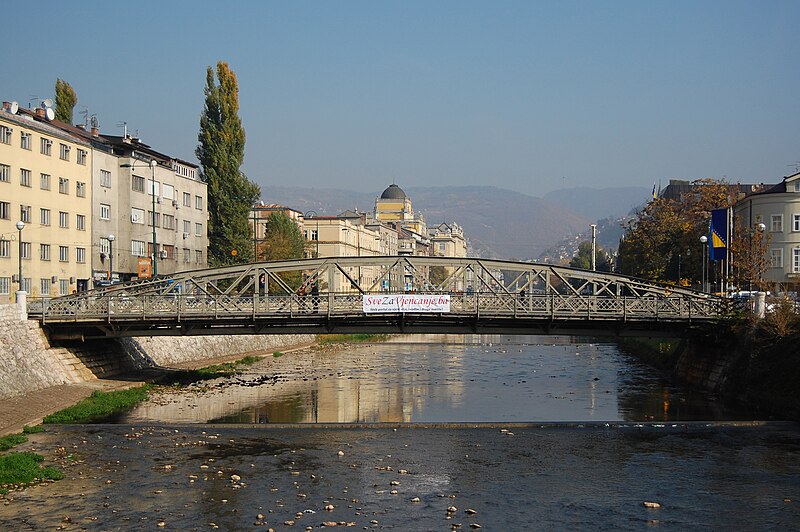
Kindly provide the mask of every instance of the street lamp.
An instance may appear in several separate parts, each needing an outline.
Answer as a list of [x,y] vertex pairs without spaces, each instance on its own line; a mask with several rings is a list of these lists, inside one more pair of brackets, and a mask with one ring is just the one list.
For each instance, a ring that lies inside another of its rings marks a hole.
[[310,210],[312,211],[308,211],[304,214],[304,218],[310,219],[314,218],[316,224],[315,229],[315,233],[316,249],[314,258],[319,258],[319,226],[318,219],[316,219],[317,215],[316,211]]
[[113,243],[115,239],[115,235],[111,234],[106,237],[109,243],[109,270],[108,279],[110,285],[113,281]]
[[18,241],[19,241],[18,250],[19,254],[18,267],[18,273],[19,291],[23,292],[22,263],[23,248],[22,235],[22,231],[25,225],[23,221],[17,221],[15,225],[18,230],[19,234]]
[[[151,169],[151,173],[152,177],[151,182],[152,210],[152,225],[153,229],[152,233],[153,247],[152,259],[153,263],[153,277],[158,276],[158,263],[157,240],[156,208],[155,174],[157,163],[156,159],[151,159],[149,165]],[[126,163],[119,166],[122,168],[136,168],[135,164]]]
[[706,235],[702,235],[699,239],[704,248],[702,255],[702,272],[701,276],[702,282],[702,291],[707,293],[706,281],[706,277],[707,269],[706,265],[707,255],[707,246],[708,238]]

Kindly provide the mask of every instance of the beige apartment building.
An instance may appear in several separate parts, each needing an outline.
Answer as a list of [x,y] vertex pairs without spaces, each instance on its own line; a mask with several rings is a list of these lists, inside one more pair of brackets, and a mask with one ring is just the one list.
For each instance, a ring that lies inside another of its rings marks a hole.
[[[20,288],[33,297],[53,297],[89,288],[91,276],[92,231],[91,218],[92,191],[91,186],[92,151],[89,143],[49,124],[52,111],[48,109],[23,110],[5,101],[0,116],[0,302],[13,301],[15,291]],[[21,262],[22,283],[17,280]],[[16,227],[21,222],[22,232]]]

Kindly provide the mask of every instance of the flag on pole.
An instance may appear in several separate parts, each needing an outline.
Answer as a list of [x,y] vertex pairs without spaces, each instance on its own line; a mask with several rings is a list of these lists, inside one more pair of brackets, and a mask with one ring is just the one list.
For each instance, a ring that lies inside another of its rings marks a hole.
[[728,209],[716,209],[712,211],[710,230],[708,238],[709,246],[709,256],[711,261],[726,260],[727,249],[728,245]]

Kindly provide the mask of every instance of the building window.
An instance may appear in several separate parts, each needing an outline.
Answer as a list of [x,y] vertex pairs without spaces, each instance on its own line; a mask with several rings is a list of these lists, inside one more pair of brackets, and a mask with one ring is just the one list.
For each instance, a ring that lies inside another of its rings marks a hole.
[[800,273],[800,248],[795,248],[791,251],[793,251],[792,272],[795,273]]
[[59,295],[61,296],[68,295],[69,291],[69,280],[67,279],[63,279],[59,280]]
[[50,245],[48,244],[40,244],[40,260],[45,261],[49,261],[50,259]]
[[190,207],[191,205],[191,194],[187,192],[183,192],[183,206]]
[[64,194],[69,194],[69,179],[61,177],[59,177],[59,193]]
[[183,248],[182,252],[183,252],[184,263],[188,263],[190,262],[191,252],[189,248]]
[[40,278],[40,295],[43,296],[48,296],[50,295],[50,291],[51,279],[47,278]]
[[84,248],[80,247],[76,248],[76,262],[81,264],[85,263],[86,259],[86,249]]
[[10,182],[10,176],[11,170],[9,165],[4,164],[0,164],[0,182]]
[[148,180],[148,194],[150,195],[154,195],[159,196],[160,187],[160,183],[156,181],[155,182],[152,180]]
[[191,232],[191,222],[187,220],[183,220],[183,228],[184,238],[188,237]]
[[87,161],[87,153],[85,150],[79,149],[77,151],[77,163],[80,165],[86,165]]
[[201,264],[203,260],[202,251],[200,250],[195,250],[195,262],[199,264]]
[[200,196],[195,196],[195,208],[199,210],[202,210],[203,208],[203,198]]
[[76,217],[76,228],[81,231],[85,231],[85,215],[77,214]]
[[794,192],[800,192],[800,180],[795,180],[793,184],[794,184]]
[[783,215],[771,215],[771,232],[783,232]]
[[23,281],[21,285],[21,290],[24,291],[29,294],[31,293],[31,288],[32,284],[31,278],[23,278]]
[[195,223],[195,236],[202,236],[202,224],[200,223]]
[[163,245],[162,249],[165,255],[167,256],[163,257],[167,259],[174,260],[175,258],[175,246],[171,245]]
[[67,246],[59,246],[59,261],[62,262],[68,262],[69,260],[69,247]]
[[59,211],[59,227],[62,228],[68,228],[69,226],[69,213],[63,211]]
[[771,249],[770,254],[770,267],[775,268],[783,268],[783,248],[774,248],[776,249]]
[[10,247],[11,241],[7,240],[0,240],[0,258],[9,258],[10,256]]
[[145,250],[145,241],[131,240],[131,255],[138,257],[146,257]]
[[171,184],[164,183],[162,189],[163,192],[162,197],[169,201],[174,201],[176,197],[174,188]]
[[100,185],[101,187],[110,188],[111,186],[111,172],[106,170],[100,170],[101,175],[100,178]]
[[69,161],[70,151],[71,151],[71,147],[65,144],[61,143],[60,146],[59,158],[62,160]]
[[0,142],[7,144],[11,144],[12,129],[8,127],[4,126],[0,126]]
[[21,186],[31,187],[31,171],[27,169],[20,169],[20,182]]
[[51,177],[50,175],[45,173],[41,173],[40,176],[40,189],[45,190],[50,190],[51,186]]
[[793,231],[796,232],[800,231],[800,214],[793,214]]
[[101,254],[105,254],[107,257],[110,253],[111,248],[110,241],[105,237],[101,237],[100,240],[100,245],[99,247]]
[[175,217],[171,215],[164,214],[163,219],[163,227],[164,229],[173,230],[177,229]]
[[31,259],[32,248],[30,242],[22,242],[22,259],[29,260]]
[[[153,218],[154,216],[153,211],[148,211],[147,216],[147,222],[148,226],[153,226]],[[159,227],[160,221],[160,213],[155,213],[155,225]]]
[[131,222],[135,224],[145,224],[145,212],[143,209],[133,208],[131,210]]
[[76,182],[76,195],[79,197],[85,197],[86,195],[86,183],[77,181],[79,182]]
[[11,279],[8,277],[0,277],[0,295],[6,295],[10,294],[10,284]]
[[40,224],[45,226],[49,226],[51,218],[50,217],[50,209],[40,208]]
[[102,204],[101,202],[100,207],[100,219],[103,220],[110,220],[111,214],[110,215],[111,207],[111,206],[107,204]]
[[0,201],[0,219],[10,219],[10,203],[8,202]]
[[20,146],[22,149],[31,150],[32,148],[32,135],[29,133],[21,132],[21,139]]
[[42,137],[40,140],[40,151],[42,155],[50,156],[52,147],[52,140]]
[[31,223],[31,217],[32,209],[30,205],[21,205],[20,210],[20,218],[22,222],[27,223]]
[[145,188],[145,181],[144,177],[133,175],[132,178],[132,190],[134,191],[143,193]]

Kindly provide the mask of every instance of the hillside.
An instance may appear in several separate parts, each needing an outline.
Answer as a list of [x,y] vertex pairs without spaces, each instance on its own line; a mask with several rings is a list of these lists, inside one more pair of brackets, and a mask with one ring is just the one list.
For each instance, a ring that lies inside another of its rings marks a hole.
[[[553,202],[504,189],[483,187],[425,187],[404,189],[412,202],[414,210],[424,213],[429,227],[445,221],[457,223],[462,226],[476,254],[488,257],[527,259],[535,257],[566,236],[584,230],[590,222],[588,218]],[[303,212],[313,210],[319,215],[334,215],[348,209],[357,209],[370,213],[374,208],[374,202],[380,191],[361,193],[336,189],[322,189],[291,187],[265,187],[263,194],[265,202],[283,204]]]
[[631,210],[644,204],[651,197],[652,191],[644,187],[628,187],[606,188],[601,189],[584,187],[560,189],[544,195],[543,200],[560,205],[565,208],[578,211],[587,218],[594,220],[606,218],[619,218],[629,214]]

